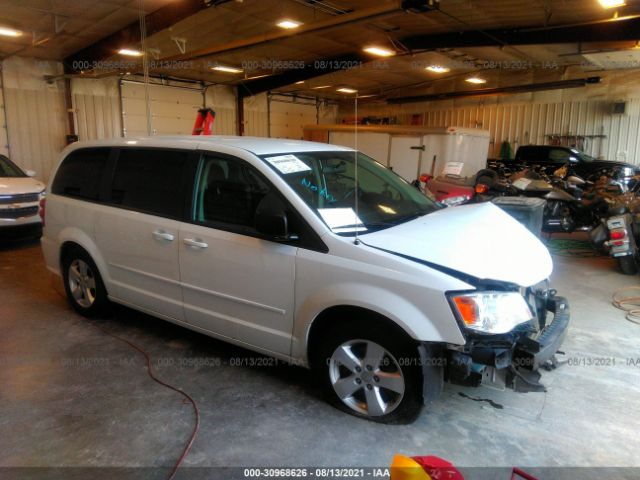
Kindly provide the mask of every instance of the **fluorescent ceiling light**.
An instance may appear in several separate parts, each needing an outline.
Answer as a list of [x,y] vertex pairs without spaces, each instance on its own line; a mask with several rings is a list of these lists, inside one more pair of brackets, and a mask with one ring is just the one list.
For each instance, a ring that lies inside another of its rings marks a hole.
[[295,82],[296,85],[300,85],[305,83],[305,81],[299,81]]
[[337,91],[339,92],[351,94],[353,93],[357,93],[357,90],[355,89],[350,88],[346,87],[341,87],[343,88],[338,88]]
[[466,79],[466,82],[474,84],[483,84],[487,82],[488,81],[484,79],[479,77],[470,77]]
[[123,48],[118,51],[119,54],[127,56],[133,56],[138,57],[143,55],[143,52],[133,49],[132,49]]
[[395,51],[381,47],[375,46],[369,46],[371,47],[366,47],[362,50],[373,55],[385,57],[391,56],[395,55]]
[[285,29],[293,29],[298,28],[301,24],[302,23],[294,20],[286,19],[285,19],[275,24],[279,27]]
[[325,85],[321,86],[311,87],[314,89],[324,89],[329,88],[332,86],[330,85]]
[[245,78],[245,80],[250,80],[262,78],[269,76],[269,74],[263,74],[261,75],[257,75]]
[[0,35],[12,37],[17,37],[22,35],[22,31],[11,28],[5,27],[0,27]]
[[613,8],[622,6],[626,5],[624,0],[598,0],[602,7],[607,9],[609,8]]
[[450,71],[450,68],[438,65],[432,65],[428,67],[426,67],[426,71],[427,70],[434,73],[446,73]]
[[228,66],[216,65],[218,66],[210,67],[214,70],[227,73],[242,73],[243,71],[244,70],[237,68]]

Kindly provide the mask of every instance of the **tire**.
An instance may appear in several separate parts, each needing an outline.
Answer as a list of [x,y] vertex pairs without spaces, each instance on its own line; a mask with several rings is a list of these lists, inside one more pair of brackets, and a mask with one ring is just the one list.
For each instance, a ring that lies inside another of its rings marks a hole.
[[345,325],[337,325],[322,334],[321,344],[316,347],[312,367],[317,375],[328,402],[337,408],[352,415],[379,423],[392,424],[407,424],[415,420],[421,412],[423,405],[423,379],[416,342],[392,329],[369,322],[358,321]]
[[65,253],[62,263],[64,284],[68,300],[72,307],[80,314],[86,317],[92,318],[101,316],[107,313],[109,305],[107,292],[97,267],[88,253],[78,246]]
[[638,273],[638,267],[635,255],[626,255],[628,256],[616,257],[616,260],[619,268],[623,274],[630,275],[634,275]]

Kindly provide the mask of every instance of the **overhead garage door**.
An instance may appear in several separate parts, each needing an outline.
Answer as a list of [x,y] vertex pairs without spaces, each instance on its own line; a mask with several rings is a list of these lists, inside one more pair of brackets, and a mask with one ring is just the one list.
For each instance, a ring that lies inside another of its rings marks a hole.
[[[191,134],[196,117],[198,109],[203,108],[203,94],[201,88],[194,88],[157,85],[149,85],[149,95],[151,103],[152,135],[166,135]],[[124,137],[147,136],[147,111],[145,97],[145,85],[138,82],[122,81],[122,116]]]
[[7,127],[5,110],[4,95],[4,91],[2,87],[2,76],[0,70],[0,154],[8,156],[8,142]]
[[317,124],[317,110],[315,102],[311,103],[294,102],[289,100],[280,100],[276,98],[270,98],[270,106],[269,127],[270,137],[275,138],[303,139],[303,126],[308,125]]

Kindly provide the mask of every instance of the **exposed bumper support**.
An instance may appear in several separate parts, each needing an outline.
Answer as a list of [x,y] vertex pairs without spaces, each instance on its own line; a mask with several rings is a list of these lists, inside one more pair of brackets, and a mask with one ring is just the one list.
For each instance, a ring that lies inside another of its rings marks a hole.
[[[520,392],[545,391],[545,387],[539,382],[540,376],[539,372],[540,367],[555,366],[555,356],[566,336],[570,320],[569,304],[565,298],[554,296],[552,292],[540,292],[535,295],[538,314],[539,330],[530,325],[524,328],[520,328],[503,335],[472,336],[464,347],[453,347],[443,350],[439,357],[443,359],[444,379],[451,383],[468,386],[478,386],[482,384],[502,389],[509,388]],[[423,363],[423,370],[425,377],[425,402],[427,398],[427,378],[431,379],[431,391],[435,390],[433,369],[429,369],[433,364],[433,356],[429,363]],[[551,322],[545,321],[551,314]]]

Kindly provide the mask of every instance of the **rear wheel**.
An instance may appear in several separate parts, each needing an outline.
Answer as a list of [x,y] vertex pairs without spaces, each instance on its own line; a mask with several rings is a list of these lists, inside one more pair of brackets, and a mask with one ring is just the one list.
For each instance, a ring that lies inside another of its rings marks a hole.
[[88,253],[78,247],[66,252],[62,262],[65,290],[69,301],[71,305],[77,312],[86,317],[93,317],[101,315],[105,313],[109,303],[106,290],[98,270],[94,262]]
[[322,344],[318,347],[316,356],[312,361],[314,369],[319,376],[325,393],[329,402],[341,410],[359,417],[382,423],[409,423],[417,418],[423,406],[422,389],[422,374],[417,346],[411,339],[390,329],[372,326],[370,322],[359,322],[333,329],[324,334]]
[[638,267],[635,255],[626,255],[628,256],[616,257],[616,260],[619,268],[624,274],[629,275],[634,275],[638,273]]

